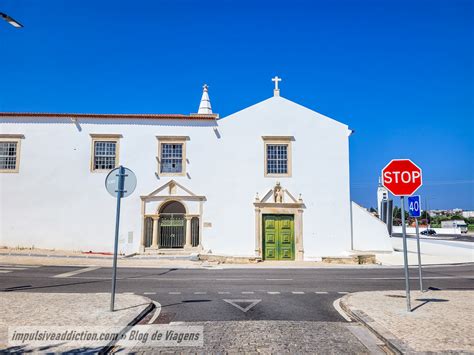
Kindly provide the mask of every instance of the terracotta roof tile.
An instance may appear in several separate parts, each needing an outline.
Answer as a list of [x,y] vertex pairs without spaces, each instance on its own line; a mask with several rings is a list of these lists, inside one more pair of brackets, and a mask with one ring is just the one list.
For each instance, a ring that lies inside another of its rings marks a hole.
[[192,114],[188,115],[180,114],[107,114],[85,113],[47,113],[25,112],[0,112],[0,117],[17,118],[33,117],[42,118],[71,118],[102,119],[160,119],[199,120],[216,120],[219,116],[216,114]]

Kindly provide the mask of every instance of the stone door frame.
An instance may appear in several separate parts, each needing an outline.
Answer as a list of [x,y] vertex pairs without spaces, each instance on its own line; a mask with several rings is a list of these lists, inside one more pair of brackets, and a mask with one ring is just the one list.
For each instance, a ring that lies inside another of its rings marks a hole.
[[[263,258],[263,232],[264,234],[263,217],[264,214],[285,215],[294,215],[295,261],[304,261],[303,230],[303,213],[305,206],[301,197],[301,195],[297,201],[287,190],[282,189],[283,195],[281,199],[273,198],[275,189],[272,189],[267,192],[261,201],[257,194],[254,204],[255,210],[255,256]],[[276,187],[281,188],[278,182]],[[275,202],[275,200],[281,201],[283,202]],[[284,200],[290,200],[287,202]]]

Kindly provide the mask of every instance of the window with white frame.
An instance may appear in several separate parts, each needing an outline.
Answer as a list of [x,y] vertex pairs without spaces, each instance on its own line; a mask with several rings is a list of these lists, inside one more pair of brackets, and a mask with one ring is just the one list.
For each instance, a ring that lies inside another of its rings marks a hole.
[[116,167],[116,141],[94,141],[94,170],[110,170]]
[[161,173],[182,173],[183,165],[183,143],[162,143],[161,150]]
[[17,170],[18,146],[19,142],[15,141],[0,141],[0,170],[13,171]]
[[158,162],[158,173],[163,176],[184,175],[186,174],[186,142],[190,137],[172,136],[158,136],[159,145]]
[[265,160],[264,175],[267,177],[291,177],[291,168],[292,164],[291,149],[291,143],[294,139],[293,137],[279,136],[263,137],[265,150]]
[[288,174],[288,145],[284,144],[267,144],[267,174]]
[[92,140],[91,171],[107,171],[111,170],[115,168],[119,165],[119,138],[121,138],[121,135],[105,134],[91,134]]
[[19,171],[20,148],[21,140],[25,137],[21,134],[0,134],[0,173],[18,173]]

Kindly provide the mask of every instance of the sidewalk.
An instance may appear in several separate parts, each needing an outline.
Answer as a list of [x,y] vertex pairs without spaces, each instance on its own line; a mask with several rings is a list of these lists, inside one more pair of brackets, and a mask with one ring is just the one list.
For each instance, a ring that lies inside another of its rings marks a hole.
[[[422,265],[432,265],[449,264],[474,263],[474,254],[469,256],[461,255],[432,255],[421,253],[421,259]],[[404,266],[403,252],[399,251],[395,251],[391,253],[384,253],[376,254],[376,262],[384,266]],[[418,265],[418,257],[416,252],[408,251],[408,263],[413,266]]]
[[[130,257],[118,256],[118,267],[157,268],[227,269],[236,268],[352,268],[376,268],[382,266],[403,266],[403,253],[396,251],[390,253],[375,253],[376,264],[361,264],[347,263],[347,258],[351,257],[349,253],[338,261],[337,257],[333,262],[311,261],[266,261],[255,263],[221,263],[213,261],[196,260],[197,256],[169,255],[139,255]],[[67,266],[91,266],[108,267],[112,266],[112,255],[88,254],[71,251],[35,249],[31,250],[27,249],[1,248],[0,253],[0,264],[17,265]],[[474,255],[464,256],[446,256],[422,254],[422,265],[454,264],[474,262]],[[417,254],[409,251],[409,265],[417,265]]]
[[44,351],[52,352],[61,351],[63,348],[55,348],[41,349],[27,346],[8,348],[8,327],[31,326],[65,326],[69,327],[80,326],[95,326],[118,327],[122,329],[152,308],[150,300],[142,296],[125,294],[116,294],[116,304],[114,313],[109,311],[110,299],[110,294],[43,293],[21,292],[1,292],[0,297],[0,350],[13,352]]
[[428,352],[474,352],[474,338],[471,333],[474,326],[474,291],[464,290],[466,291],[430,291],[422,293],[418,291],[411,292],[412,312],[406,312],[406,300],[404,291],[383,291],[361,292],[346,295],[341,300],[341,307],[351,316],[372,330],[393,349],[405,353]]

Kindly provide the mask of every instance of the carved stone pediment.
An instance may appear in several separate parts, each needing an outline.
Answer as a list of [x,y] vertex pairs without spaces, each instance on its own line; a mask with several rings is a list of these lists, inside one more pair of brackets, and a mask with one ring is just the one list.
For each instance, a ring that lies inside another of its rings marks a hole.
[[304,203],[300,194],[297,200],[287,189],[283,188],[279,182],[277,182],[274,187],[267,191],[263,198],[261,200],[257,192],[254,205],[258,207],[271,207],[273,206],[290,207],[296,208],[294,207],[305,208]]
[[142,201],[158,201],[171,198],[179,200],[192,201],[204,201],[207,199],[203,196],[199,196],[194,193],[185,187],[174,180],[170,180],[170,181],[156,189],[149,194],[141,197]]

